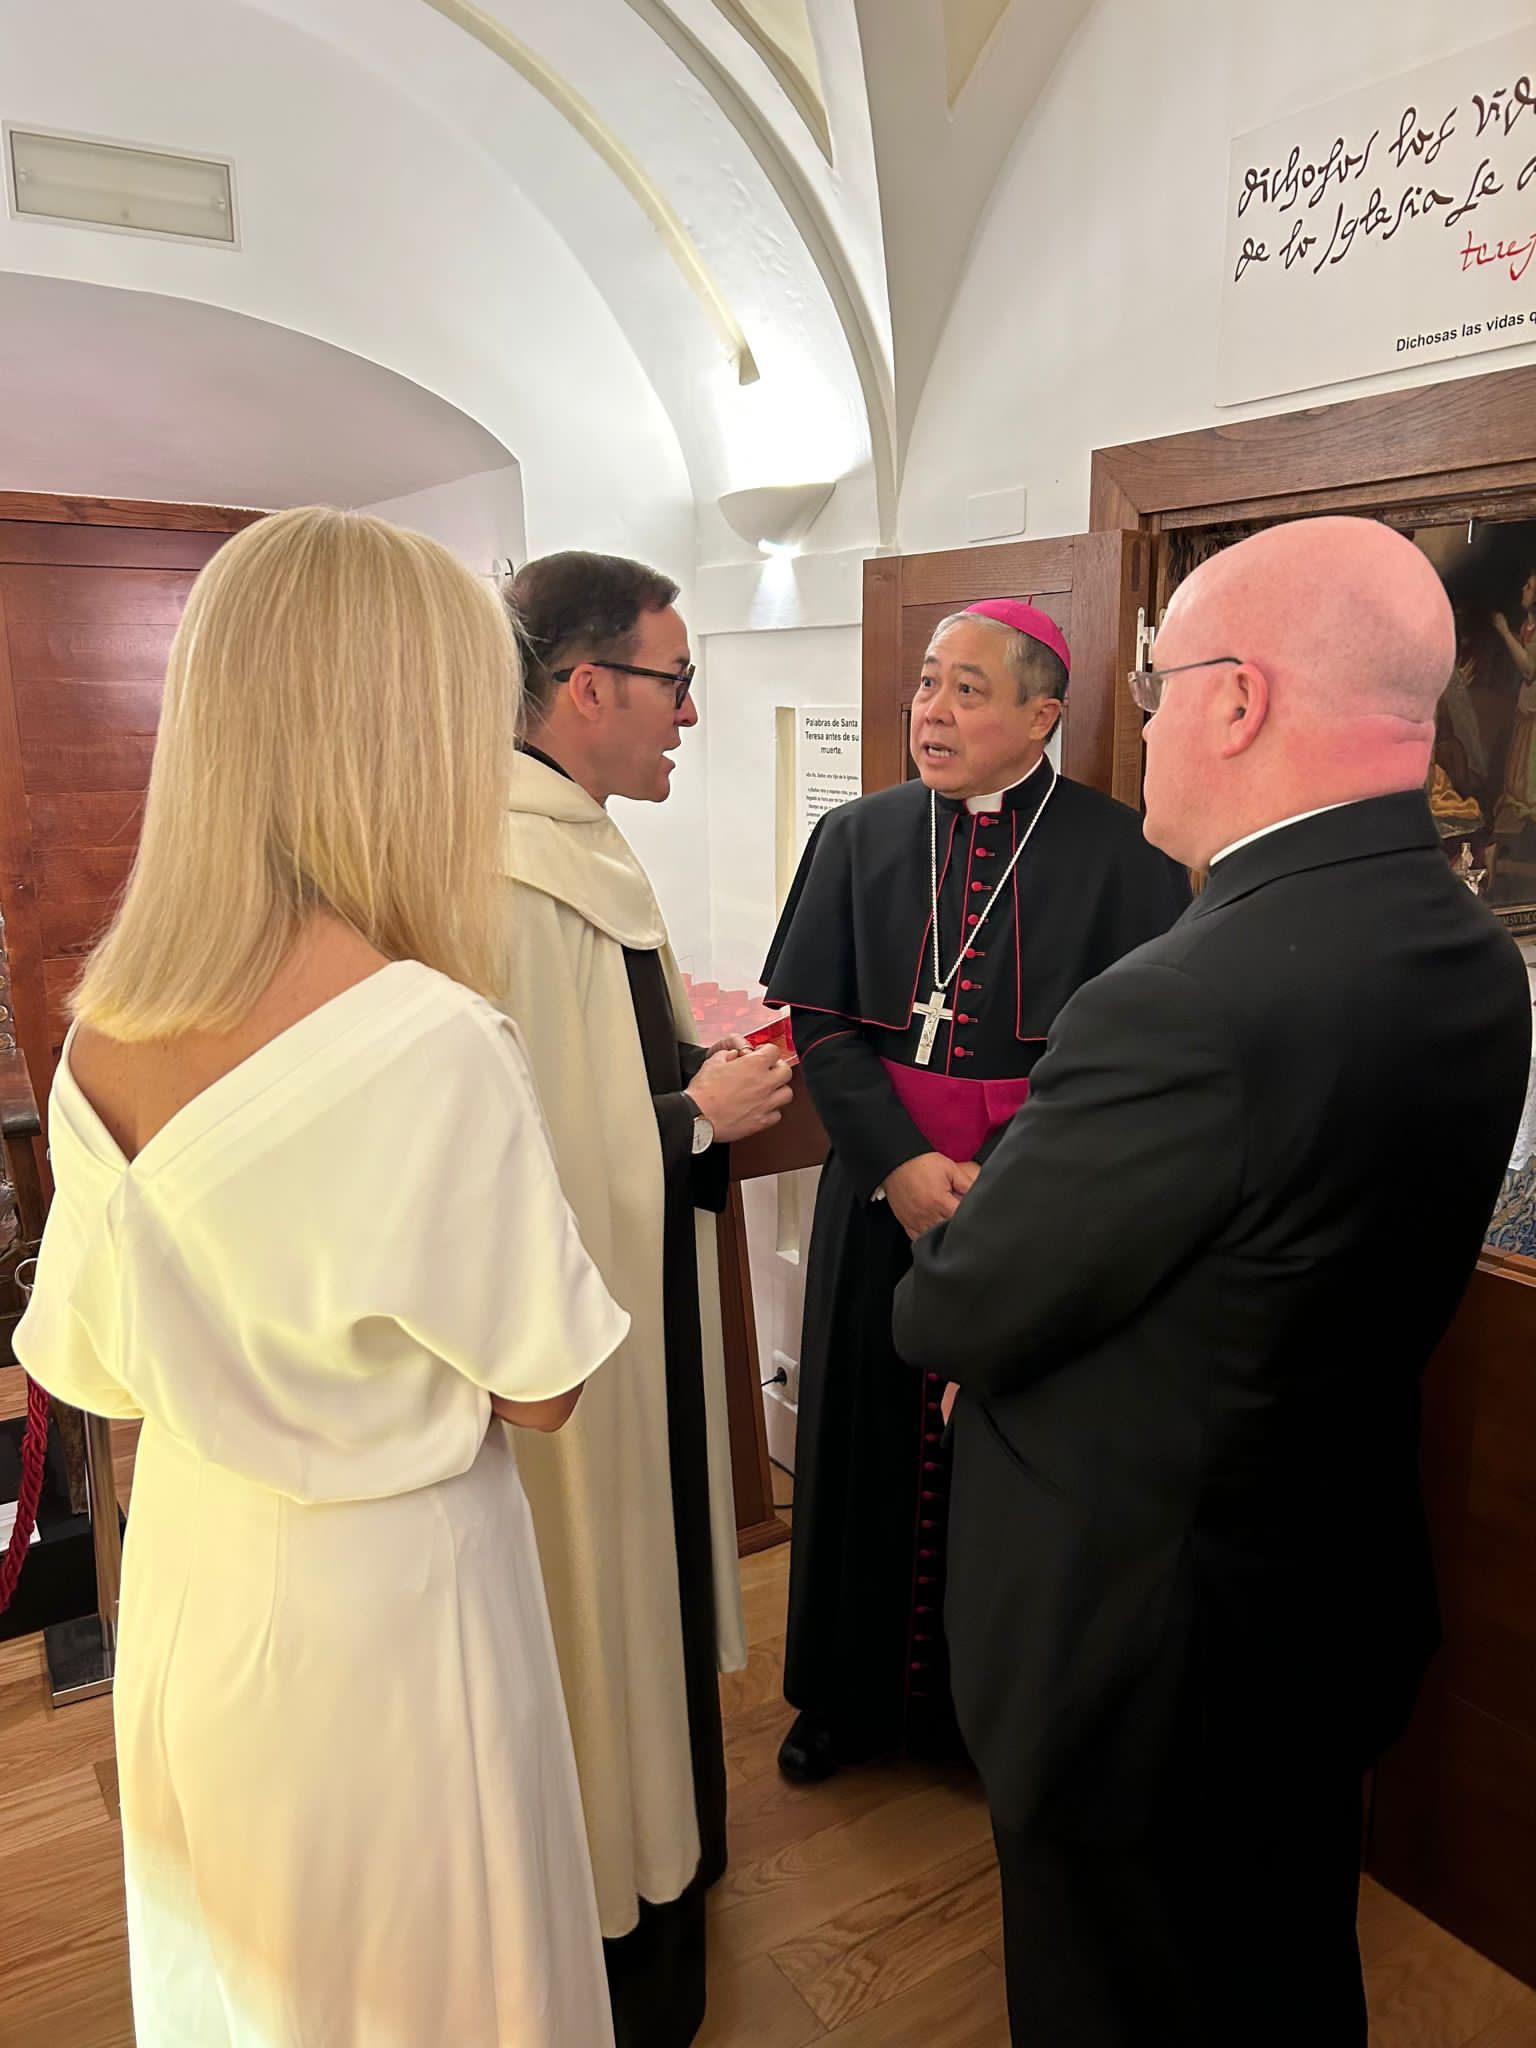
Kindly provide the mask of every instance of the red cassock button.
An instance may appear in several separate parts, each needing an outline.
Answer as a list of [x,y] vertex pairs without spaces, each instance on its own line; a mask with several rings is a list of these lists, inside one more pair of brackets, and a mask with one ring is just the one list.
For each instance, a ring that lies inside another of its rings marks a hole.
[[962,979],[960,985],[962,992],[967,992],[971,991],[974,985],[972,981],[968,979]]
[[987,885],[979,881],[973,881],[970,887],[972,893],[983,893]]
[[[978,924],[980,918],[975,914],[968,914],[966,921],[968,925],[973,927]],[[967,957],[974,957],[972,954]]]
[[958,1025],[969,1025],[974,1023],[978,1020],[966,1013],[957,1013],[955,1021]]
[[954,1057],[959,1058],[963,1058],[973,1056],[969,1049],[962,1047],[954,1047]]

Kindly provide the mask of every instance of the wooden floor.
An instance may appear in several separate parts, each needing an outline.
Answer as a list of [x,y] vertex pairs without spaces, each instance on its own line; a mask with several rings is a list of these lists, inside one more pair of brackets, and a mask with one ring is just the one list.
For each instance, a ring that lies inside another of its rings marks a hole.
[[[959,1775],[892,1767],[855,1771],[823,1787],[796,1790],[778,1778],[773,1757],[790,1716],[779,1695],[788,1551],[780,1548],[743,1564],[751,1665],[724,1682],[731,1799],[732,1867],[713,1896],[711,2001],[704,2048],[1007,2048],[996,1882],[984,1809],[973,1786]],[[109,1703],[91,1702],[54,1713],[47,1702],[39,1642],[0,1646],[0,2043],[5,2048],[132,2048]],[[1367,1882],[1360,1917],[1373,2014],[1372,2048],[1536,2048],[1536,1996]]]

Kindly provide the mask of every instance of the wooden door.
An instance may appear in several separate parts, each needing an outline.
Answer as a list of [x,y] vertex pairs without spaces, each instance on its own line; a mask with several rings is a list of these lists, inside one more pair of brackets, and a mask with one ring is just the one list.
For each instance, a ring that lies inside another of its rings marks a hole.
[[891,785],[912,773],[907,742],[911,706],[932,630],[944,616],[984,597],[1024,598],[1042,608],[1066,633],[1072,652],[1071,678],[1062,725],[1063,769],[1071,777],[1135,804],[1140,790],[1141,720],[1130,701],[1125,677],[1135,663],[1138,615],[1149,603],[1149,544],[1140,533],[1108,532],[870,560],[865,569],[863,724],[863,778],[866,791]]
[[126,880],[135,849],[170,642],[195,575],[232,532],[261,515],[196,507],[0,494],[0,913],[4,919],[17,1037],[40,1101],[45,1101],[67,1023],[66,1002],[83,957],[99,934]]

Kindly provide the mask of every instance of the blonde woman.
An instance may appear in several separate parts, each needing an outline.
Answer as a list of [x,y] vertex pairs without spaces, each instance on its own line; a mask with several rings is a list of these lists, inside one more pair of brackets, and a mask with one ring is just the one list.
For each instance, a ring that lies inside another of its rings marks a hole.
[[489,893],[518,699],[517,658],[495,596],[437,545],[362,516],[302,509],[259,523],[230,542],[198,580],[173,647],[141,848],[118,919],[86,968],[50,1108],[55,1200],[17,1353],[49,1390],[98,1414],[143,1417],[125,1561],[116,1708],[135,2017],[139,2048],[374,2048],[600,2048],[612,2038],[579,1798],[530,1519],[501,1423],[555,1430],[628,1327],[588,1260],[557,1182],[519,1041],[479,992],[494,984]]

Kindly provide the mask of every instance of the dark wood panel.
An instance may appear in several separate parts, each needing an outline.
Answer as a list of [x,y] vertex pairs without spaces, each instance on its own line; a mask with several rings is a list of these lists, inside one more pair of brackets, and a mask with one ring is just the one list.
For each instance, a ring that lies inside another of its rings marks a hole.
[[3,918],[17,1041],[39,1097],[46,1097],[53,1071],[33,873],[28,806],[9,657],[5,593],[0,588],[0,914]]
[[40,937],[44,960],[77,962],[98,940],[127,881],[135,849],[130,845],[113,848],[65,850],[43,856],[34,851],[33,872],[36,881]]
[[[1522,1261],[1518,1270],[1479,1270],[1432,1366],[1426,1387],[1426,1491],[1435,1537],[1445,1635],[1442,1663],[1448,1688],[1489,1717],[1520,1729],[1536,1746],[1536,1274]],[[1536,1914],[1536,1868],[1534,1864],[1531,1908]]]
[[82,526],[0,519],[0,564],[58,564],[200,570],[230,536],[222,533],[156,531],[128,527]]
[[123,791],[142,792],[147,784],[154,747],[154,733],[116,733],[105,731],[98,736],[26,746],[23,753],[27,789],[32,792]]
[[75,682],[84,683],[161,683],[165,675],[175,630],[174,622],[133,626],[75,620],[59,621],[37,620],[13,621],[10,632],[12,662],[17,681],[31,683]]
[[1536,1869],[1536,1741],[1527,1731],[1510,1727],[1433,1682],[1405,1741],[1377,1766],[1370,1871],[1382,1883],[1515,1976],[1536,1985],[1536,1918],[1531,1909],[1533,1873]]
[[0,493],[0,564],[7,550],[3,521],[11,520],[10,553],[30,558],[0,567],[0,904],[6,916],[18,1032],[40,1093],[46,1093],[67,1022],[67,1002],[81,959],[110,915],[135,850],[170,640],[198,568],[228,536],[260,514]]
[[1134,506],[1138,516],[1193,505],[1221,505],[1276,493],[1326,492],[1353,484],[1483,470],[1531,460],[1531,423],[1536,420],[1536,367],[1523,367],[1228,423],[1212,428],[1094,451],[1091,524],[1104,524],[1114,502]]
[[1070,592],[1074,583],[1075,538],[1068,536],[981,546],[901,557],[901,600],[904,605],[941,604],[950,611],[988,597],[1023,596],[1044,606],[1042,594]]
[[68,898],[50,897],[40,889],[38,904],[40,938],[45,962],[67,963],[75,967],[93,949],[109,921],[116,902],[116,895],[93,898]]
[[0,568],[0,583],[9,619],[54,625],[71,620],[88,623],[110,620],[113,626],[177,625],[194,578],[188,571],[25,565]]
[[112,847],[63,848],[45,854],[34,848],[33,870],[37,880],[40,897],[87,901],[105,901],[115,898],[125,884],[135,855],[133,843]]
[[730,1448],[739,1552],[744,1556],[788,1539],[790,1529],[775,1513],[762,1403],[761,1379],[747,1237],[740,1185],[733,1179],[725,1210],[718,1222],[718,1260]]
[[1089,534],[1077,542],[1070,637],[1074,665],[1063,732],[1063,769],[1069,776],[1139,807],[1141,775],[1141,718],[1130,697],[1127,677],[1134,660],[1138,613],[1150,605],[1151,544],[1140,536],[1126,538],[1117,532]]
[[864,603],[862,645],[862,718],[861,763],[863,787],[866,792],[896,784],[904,778],[906,750],[900,714],[901,565],[899,558],[885,557],[868,560],[864,566]]
[[216,507],[33,492],[0,492],[0,520],[209,532],[228,536],[267,515],[263,510]]
[[42,971],[47,1041],[52,1059],[56,1059],[69,1027],[69,1000],[78,981],[83,963],[80,958],[44,959]]
[[29,803],[33,851],[38,858],[69,850],[122,850],[130,859],[142,821],[145,794],[140,789],[31,793]]
[[158,682],[28,684],[15,674],[13,667],[18,723],[25,757],[29,751],[115,741],[116,737],[153,739],[158,727],[162,688]]
[[1155,529],[1166,532],[1221,523],[1346,513],[1380,514],[1391,523],[1407,529],[1434,524],[1464,524],[1469,520],[1529,517],[1536,508],[1536,463],[1512,464],[1501,470],[1477,470],[1448,472],[1444,490],[1426,496],[1426,478],[1417,475],[1404,480],[1348,485],[1334,490],[1299,493],[1277,492],[1260,499],[1232,501],[1217,508],[1206,506],[1179,508],[1155,515]]
[[821,1166],[831,1148],[801,1072],[797,1071],[793,1079],[793,1099],[778,1125],[758,1136],[739,1141],[731,1147],[731,1179],[741,1181]]

